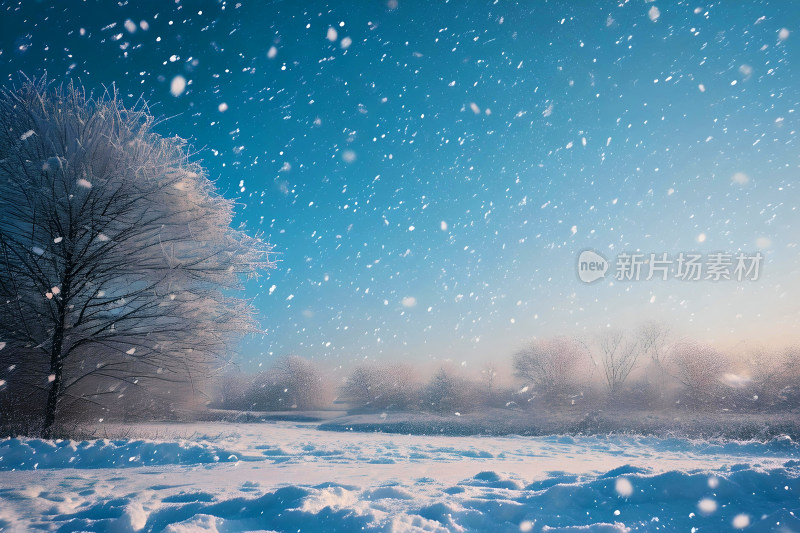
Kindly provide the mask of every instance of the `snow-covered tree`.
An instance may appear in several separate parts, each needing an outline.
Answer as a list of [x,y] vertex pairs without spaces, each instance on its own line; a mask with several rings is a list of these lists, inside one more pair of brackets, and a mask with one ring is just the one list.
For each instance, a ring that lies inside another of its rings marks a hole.
[[358,366],[349,374],[340,388],[340,397],[355,406],[382,409],[398,409],[407,408],[414,404],[418,393],[418,385],[414,370],[410,365],[402,364],[366,364]]
[[728,367],[728,362],[723,354],[708,345],[696,342],[684,341],[671,347],[669,357],[671,372],[688,390],[692,401],[698,405],[705,403],[717,394],[721,386],[720,378]]
[[650,380],[648,384],[655,394],[659,403],[664,402],[666,389],[668,383],[667,362],[667,357],[669,353],[668,346],[670,331],[668,327],[656,321],[650,321],[640,326],[636,332],[636,338],[639,353],[649,361],[649,374]]
[[579,343],[563,336],[551,339],[544,339],[531,342],[521,349],[514,355],[513,364],[515,375],[534,387],[538,391],[544,393],[550,397],[556,397],[571,394],[586,377],[585,368],[590,359],[587,350]]
[[639,327],[636,333],[639,351],[643,355],[649,358],[651,362],[660,372],[665,368],[668,352],[668,343],[670,332],[668,327],[658,322],[652,321],[644,324]]
[[636,342],[628,338],[622,331],[610,330],[601,334],[598,340],[603,375],[610,399],[616,399],[623,385],[631,373],[637,362],[640,352]]
[[340,387],[340,398],[357,407],[373,407],[380,394],[377,389],[380,382],[379,368],[375,365],[359,365],[351,371]]
[[745,357],[745,371],[750,377],[747,389],[749,402],[767,409],[779,407],[790,408],[796,407],[800,389],[800,349],[796,346],[790,346],[783,349],[754,348]]
[[456,409],[457,402],[456,393],[457,383],[453,376],[449,375],[443,368],[439,368],[433,375],[428,383],[424,392],[424,399],[427,408],[437,411],[451,411]]
[[497,365],[493,362],[487,362],[481,370],[481,381],[484,386],[487,397],[490,398],[494,395],[498,370]]
[[154,120],[143,102],[127,109],[112,90],[94,98],[78,86],[52,87],[44,80],[27,81],[19,88],[0,91],[0,336],[3,379],[17,391],[43,402],[43,436],[48,437],[65,400],[101,403],[106,395],[118,396],[125,387],[165,382],[190,382],[205,374],[214,361],[228,356],[240,334],[257,329],[249,302],[234,296],[233,290],[241,288],[242,279],[270,267],[269,244],[231,227],[233,203],[219,195],[199,164],[190,161],[185,142],[177,137],[165,138],[153,132]]
[[320,368],[313,362],[296,355],[292,355],[280,359],[270,369],[255,376],[246,396],[248,402],[251,408],[258,410],[273,410],[296,409],[302,410],[317,409],[329,405],[332,400],[329,384]]

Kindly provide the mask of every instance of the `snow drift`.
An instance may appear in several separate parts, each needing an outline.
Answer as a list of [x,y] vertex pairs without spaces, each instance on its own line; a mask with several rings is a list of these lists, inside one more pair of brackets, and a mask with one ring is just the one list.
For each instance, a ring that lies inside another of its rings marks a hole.
[[12,438],[0,441],[0,470],[19,470],[69,468],[104,468],[139,467],[144,465],[195,464],[237,461],[241,459],[234,453],[187,441],[171,442],[159,442],[144,440],[127,441],[123,440],[68,441],[64,440],[50,441],[38,439]]
[[[521,531],[728,531],[800,531],[800,447],[788,437],[767,441],[712,441],[625,436],[459,437],[318,431],[315,424],[281,423],[184,425],[173,432],[194,431],[194,441],[105,440],[81,442],[8,439],[0,442],[0,527],[10,530],[187,532],[284,531],[396,531],[400,532]],[[165,426],[141,427],[150,434],[164,434]]]

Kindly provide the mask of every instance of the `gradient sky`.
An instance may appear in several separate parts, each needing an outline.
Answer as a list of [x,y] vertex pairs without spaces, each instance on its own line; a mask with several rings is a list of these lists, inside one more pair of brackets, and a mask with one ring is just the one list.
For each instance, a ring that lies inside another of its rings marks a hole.
[[[262,231],[280,252],[278,269],[249,288],[267,335],[244,343],[240,360],[249,367],[292,353],[334,362],[373,358],[470,361],[507,356],[526,339],[557,334],[591,334],[605,327],[632,328],[647,318],[665,321],[678,333],[720,343],[796,340],[800,331],[798,213],[800,152],[796,137],[800,94],[800,12],[792,2],[412,2],[266,2],[1,2],[0,75],[6,84],[44,73],[57,82],[74,79],[95,90],[114,83],[128,104],[143,96],[161,118],[159,133],[188,137],[224,196],[239,199],[237,218],[251,231]],[[758,282],[603,281],[586,286],[576,278],[576,254],[589,247],[611,258],[623,250],[661,253],[761,251],[766,258]]]

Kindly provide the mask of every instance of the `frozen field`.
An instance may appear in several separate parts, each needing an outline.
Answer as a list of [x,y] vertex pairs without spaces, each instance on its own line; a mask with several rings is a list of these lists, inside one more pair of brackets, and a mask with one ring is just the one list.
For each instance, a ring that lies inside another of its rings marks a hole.
[[95,441],[82,443],[15,439],[0,441],[0,526],[9,531],[252,531],[573,531],[692,531],[724,531],[739,527],[752,531],[800,531],[800,445],[785,437],[767,443],[694,441],[623,437],[459,437],[323,432],[310,423],[281,422],[257,424],[206,423],[201,425],[137,426],[135,434],[153,436],[154,440]]

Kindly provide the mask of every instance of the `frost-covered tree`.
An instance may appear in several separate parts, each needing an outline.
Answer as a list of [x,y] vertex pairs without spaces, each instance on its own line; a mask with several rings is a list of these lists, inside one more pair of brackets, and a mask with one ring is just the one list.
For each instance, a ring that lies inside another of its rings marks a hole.
[[743,358],[744,374],[749,377],[745,383],[737,383],[738,376],[726,374],[723,378],[728,384],[742,388],[747,392],[747,403],[760,409],[774,409],[779,408],[788,409],[797,408],[800,397],[800,349],[796,346],[790,346],[783,349],[771,349],[763,347],[757,347],[750,350]]
[[215,360],[226,358],[240,334],[256,329],[250,302],[234,296],[244,276],[253,276],[273,265],[268,258],[269,244],[231,227],[233,203],[219,195],[199,164],[191,162],[183,139],[162,137],[153,132],[154,120],[143,102],[127,109],[112,90],[94,98],[78,86],[52,87],[44,80],[28,81],[17,89],[3,89],[0,95],[0,338],[1,379],[7,382],[6,394],[25,395],[42,402],[43,436],[49,436],[65,401],[101,402],[108,395],[118,397],[127,386],[153,385],[156,381],[190,383],[206,373]]
[[210,406],[234,410],[245,410],[251,407],[247,400],[247,393],[252,383],[253,379],[253,375],[244,373],[237,369],[229,369],[227,372],[217,377],[215,394]]
[[456,392],[457,386],[456,380],[443,369],[445,368],[439,368],[433,375],[428,383],[424,392],[426,407],[436,411],[449,411],[455,409],[457,404]]
[[489,399],[495,394],[495,385],[498,373],[497,366],[494,362],[487,362],[481,370],[481,381],[484,386],[487,397]]
[[598,340],[603,375],[610,399],[615,400],[620,390],[636,365],[640,352],[636,341],[627,338],[622,331],[610,330],[601,334]]
[[668,353],[668,343],[670,332],[668,327],[655,321],[651,321],[640,326],[636,333],[637,337],[639,352],[649,358],[651,362],[659,372],[663,372],[666,364],[666,360]]
[[529,343],[521,349],[514,355],[513,364],[515,375],[531,385],[537,390],[553,398],[573,393],[577,387],[586,376],[585,367],[589,360],[589,355],[584,346],[574,340],[563,337],[538,340]]
[[671,372],[687,389],[693,402],[698,405],[706,403],[718,393],[721,385],[720,378],[728,367],[728,362],[723,354],[706,344],[688,341],[683,341],[671,347],[669,357]]
[[398,409],[407,408],[414,404],[418,393],[418,386],[415,373],[411,366],[404,364],[385,364],[381,365],[366,364],[358,366],[349,374],[340,388],[341,398],[355,406],[380,409]]
[[340,398],[357,407],[373,407],[380,397],[380,392],[378,389],[380,382],[380,369],[375,365],[357,365],[345,379],[343,384],[339,388],[340,394]]
[[330,386],[320,368],[313,362],[296,355],[291,355],[278,360],[270,370],[259,373],[254,379],[246,396],[251,408],[258,410],[277,410],[292,409],[305,410],[322,408],[330,404],[332,400]]
[[657,396],[659,402],[664,402],[666,387],[668,383],[667,362],[667,357],[669,353],[668,346],[670,331],[668,327],[658,322],[650,321],[640,326],[636,332],[636,337],[639,353],[648,360],[651,380],[649,384]]

